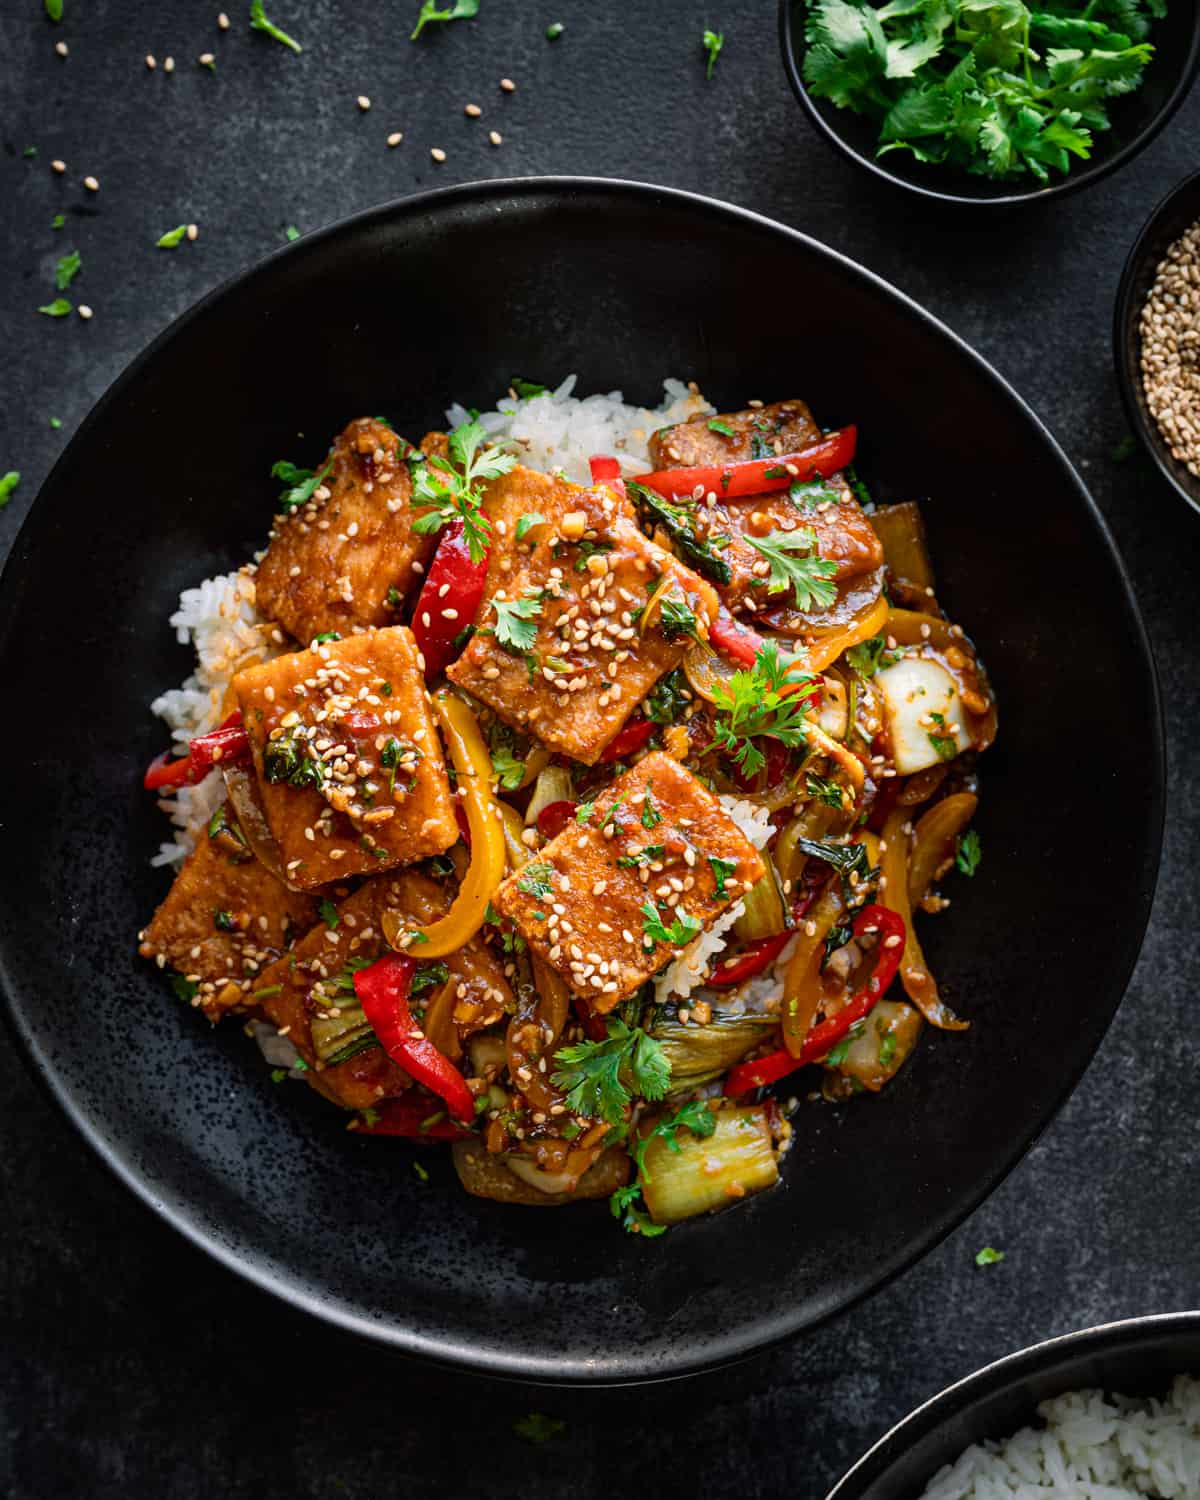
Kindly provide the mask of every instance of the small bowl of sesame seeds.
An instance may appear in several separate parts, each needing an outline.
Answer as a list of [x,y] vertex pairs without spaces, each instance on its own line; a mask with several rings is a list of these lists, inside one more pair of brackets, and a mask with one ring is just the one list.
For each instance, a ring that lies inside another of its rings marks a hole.
[[1200,170],[1182,181],[1153,211],[1129,253],[1118,289],[1114,321],[1114,353],[1118,381],[1129,420],[1163,476],[1189,504],[1200,512]]

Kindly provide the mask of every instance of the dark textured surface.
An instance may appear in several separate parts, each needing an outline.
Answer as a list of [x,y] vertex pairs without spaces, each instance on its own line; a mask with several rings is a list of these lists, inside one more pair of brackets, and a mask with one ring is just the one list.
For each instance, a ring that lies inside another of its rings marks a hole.
[[[705,1495],[817,1495],[848,1458],[921,1396],[986,1359],[1036,1337],[1106,1317],[1194,1304],[1200,1215],[1193,1190],[1195,1031],[1189,1006],[1200,972],[1190,946],[1197,926],[1194,657],[1189,622],[1198,545],[1194,519],[1144,463],[1110,461],[1124,430],[1111,373],[1108,319],[1123,252],[1152,203],[1193,164],[1198,101],[1126,172],[1052,209],[975,221],[923,210],[865,182],[805,132],[778,66],[770,8],[727,4],[719,20],[729,39],[713,85],[704,86],[695,36],[709,18],[691,4],[657,5],[633,25],[573,2],[558,8],[569,29],[556,45],[542,39],[542,16],[485,0],[483,18],[410,49],[383,11],[310,3],[293,27],[309,45],[302,59],[180,7],[94,5],[61,28],[72,54],[62,63],[32,2],[0,19],[4,75],[20,92],[4,118],[4,323],[9,336],[2,464],[27,476],[0,525],[9,539],[65,436],[131,356],[180,309],[277,242],[285,222],[307,227],[439,180],[559,169],[653,178],[731,198],[808,230],[894,280],[977,345],[1028,396],[1083,468],[1130,562],[1156,645],[1166,698],[1172,782],[1166,856],[1151,933],[1131,993],[1087,1080],[1044,1141],[990,1203],[915,1271],[835,1327],[775,1355],[679,1388],[608,1394],[534,1393],[403,1367],[282,1311],[188,1249],[103,1174],[5,1052],[5,1437],[0,1486],[17,1495],[235,1494],[378,1495],[406,1483],[449,1495],[486,1482],[479,1463],[497,1461],[529,1495],[588,1496],[644,1483]],[[57,254],[79,247],[87,264],[74,290],[97,310],[92,324],[37,318]],[[535,1407],[567,1418],[567,1432],[536,1451],[511,1437],[512,1419]],[[158,234],[189,217],[202,224],[202,240],[171,254],[152,249]],[[506,141],[494,151],[460,110],[475,97]],[[1121,883],[1122,869],[1066,867],[1064,881]],[[979,1243],[1005,1245],[1008,1261],[985,1272],[971,1264]],[[174,79],[144,70],[145,50],[181,59]],[[97,504],[118,490],[119,475],[95,475]],[[1132,785],[1095,813],[1118,820]],[[215,77],[192,60],[216,42]],[[494,88],[502,72],[522,86],[506,100]],[[1013,495],[1013,527],[1037,495]],[[77,186],[87,171],[103,181],[95,198]],[[47,171],[53,155],[72,166],[62,181]],[[1071,766],[1048,766],[1046,796]],[[397,152],[382,145],[390,128],[407,133]],[[451,153],[440,170],[427,157],[433,143]],[[1122,713],[1123,684],[1111,683],[1111,712]],[[362,90],[376,101],[364,118],[353,103]],[[62,209],[70,228],[53,235],[49,219]]]

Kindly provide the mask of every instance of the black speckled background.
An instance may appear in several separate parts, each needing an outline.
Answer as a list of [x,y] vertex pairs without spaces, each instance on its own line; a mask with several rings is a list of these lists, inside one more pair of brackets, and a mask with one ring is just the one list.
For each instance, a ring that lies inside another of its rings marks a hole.
[[[1110,311],[1125,251],[1155,201],[1199,163],[1200,95],[1132,166],[1078,197],[1010,216],[945,214],[874,186],[807,132],[778,60],[774,5],[760,1],[483,0],[480,19],[406,40],[419,0],[274,0],[267,10],[306,45],[301,57],[246,31],[241,0],[228,33],[216,29],[217,0],[65,0],[66,20],[52,28],[37,0],[10,0],[0,15],[0,304],[5,347],[0,464],[25,476],[0,521],[5,550],[70,432],[129,359],[193,300],[280,243],[288,223],[304,230],[429,185],[517,173],[579,172],[656,180],[729,199],[804,229],[892,280],[977,345],[1035,406],[1086,475],[1129,563],[1157,653],[1167,713],[1170,795],[1164,862],[1150,935],[1126,1002],[1088,1076],[1055,1125],[1003,1188],[923,1264],[858,1310],[810,1338],[733,1370],[674,1386],[620,1392],[532,1391],[409,1366],[300,1319],[209,1263],[118,1189],[49,1107],[8,1047],[1,1047],[0,1493],[22,1500],[46,1497],[373,1497],[501,1492],[567,1500],[638,1489],[695,1496],[818,1497],[853,1456],[923,1397],[991,1358],[1039,1338],[1117,1316],[1192,1307],[1200,1301],[1200,1205],[1196,1169],[1200,888],[1193,865],[1200,828],[1197,661],[1193,627],[1200,525],[1140,458],[1113,459],[1126,430],[1110,364]],[[53,297],[53,262],[71,248],[85,261],[70,295],[94,308],[95,319],[50,321],[33,310]],[[537,1448],[512,1435],[513,1421],[534,1409],[565,1420],[565,1431]],[[710,24],[728,37],[713,83],[705,84],[699,35]],[[188,220],[200,224],[200,240],[168,254],[153,247],[160,233]],[[1104,756],[1104,744],[1063,747],[1063,764],[1047,767],[1047,798],[1075,753]],[[1003,1264],[980,1271],[973,1254],[984,1243],[1005,1248]],[[1114,869],[1063,870],[1062,879],[1120,882]],[[96,474],[96,503],[116,493],[120,476]],[[1014,528],[1038,496],[1012,495]],[[1122,714],[1122,683],[1112,683],[1111,713]],[[567,25],[555,44],[542,33],[554,19]],[[484,106],[482,121],[463,116],[468,99]],[[215,74],[195,61],[213,49]]]

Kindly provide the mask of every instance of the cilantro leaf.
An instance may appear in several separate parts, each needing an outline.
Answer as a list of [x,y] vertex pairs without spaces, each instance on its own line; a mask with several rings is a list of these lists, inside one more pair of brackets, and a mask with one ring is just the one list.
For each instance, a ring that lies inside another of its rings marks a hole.
[[997,1250],[990,1246],[985,1246],[978,1251],[974,1259],[977,1266],[984,1267],[998,1263],[1006,1259],[1006,1252]]
[[528,532],[537,526],[546,524],[546,517],[538,512],[523,513],[517,520],[515,530],[515,537],[518,542],[523,541]]
[[714,418],[707,421],[706,425],[709,430],[731,438],[736,438],[737,434],[734,428],[727,423],[717,418]]
[[548,387],[542,384],[526,381],[517,377],[512,377],[511,388],[519,399],[528,399],[548,393]]
[[839,783],[810,772],[806,774],[806,789],[810,797],[830,807],[840,810],[845,806],[843,789]]
[[271,476],[284,482],[289,487],[280,494],[279,503],[284,512],[290,512],[311,500],[316,490],[333,469],[332,457],[320,472],[298,467],[287,460],[277,460],[271,469]]
[[725,38],[723,33],[709,29],[704,29],[702,36],[702,44],[708,57],[705,72],[706,80],[712,80],[713,71],[724,44]]
[[675,909],[674,915],[675,919],[670,927],[665,926],[658,910],[652,901],[647,900],[639,909],[643,917],[643,939],[646,947],[650,948],[659,942],[683,947],[702,931],[702,923],[687,913]]
[[160,248],[171,249],[178,247],[186,235],[188,225],[182,224],[163,234],[156,242],[156,247]]
[[881,636],[874,636],[848,649],[845,655],[850,666],[863,677],[871,677],[878,671],[894,665],[903,655],[902,650],[890,651],[885,648],[885,638]]
[[793,591],[796,607],[804,611],[817,606],[826,607],[836,600],[836,589],[831,580],[836,573],[836,564],[815,555],[817,540],[815,532],[806,527],[792,532],[775,531],[764,537],[755,537],[746,532],[744,540],[770,562],[767,590],[769,594]]
[[545,899],[552,895],[552,879],[554,872],[552,865],[541,862],[530,862],[523,867],[517,882],[518,889],[538,899]]
[[557,1050],[552,1081],[562,1092],[570,1112],[614,1124],[622,1123],[625,1110],[634,1094],[652,1101],[663,1098],[670,1081],[670,1063],[660,1044],[639,1027],[631,1028],[620,1018],[608,1018],[606,1039],[599,1041],[585,1040]]
[[11,499],[14,492],[21,479],[21,475],[19,471],[12,470],[5,473],[0,478],[0,509],[7,505]]
[[420,10],[415,28],[410,37],[412,41],[417,40],[426,25],[434,22],[441,23],[460,19],[476,17],[479,9],[479,0],[457,0],[450,8],[438,9],[437,0],[424,0]]
[[532,1412],[518,1419],[513,1424],[514,1433],[525,1440],[539,1445],[560,1435],[566,1429],[566,1423],[561,1419],[551,1417],[539,1412]]
[[698,638],[698,629],[696,615],[684,600],[667,597],[661,599],[659,611],[661,632],[666,640],[670,641],[685,637]]
[[56,261],[55,276],[55,286],[60,291],[68,289],[81,268],[82,262],[80,254],[76,251],[71,251]]
[[982,852],[980,835],[974,830],[967,830],[958,839],[955,861],[956,868],[966,876],[973,877],[981,862]]
[[735,671],[727,682],[715,681],[712,691],[717,716],[713,726],[712,746],[731,757],[747,776],[753,776],[765,766],[765,757],[752,740],[756,737],[774,738],[789,748],[806,745],[807,703],[804,693],[784,692],[813,681],[809,673],[794,674],[795,662],[783,660],[775,643],[768,640],[757,654],[753,668]]
[[272,22],[265,16],[263,0],[251,0],[249,24],[250,28],[262,32],[274,40],[286,46],[298,54],[302,51],[301,45],[292,37]]
[[485,558],[491,529],[490,520],[482,513],[479,481],[498,477],[512,470],[517,460],[494,446],[484,446],[486,433],[481,423],[471,420],[449,433],[449,459],[417,453],[411,456],[414,482],[411,504],[415,507],[426,507],[413,523],[413,530],[420,534],[436,532],[451,521],[461,520],[471,562],[478,564]]
[[73,305],[69,300],[60,297],[47,304],[38,307],[37,312],[51,317],[60,318],[66,316],[72,311]]
[[495,638],[500,645],[511,651],[522,652],[530,650],[534,644],[537,634],[536,620],[542,613],[543,591],[535,588],[526,590],[519,598],[513,600],[493,598],[491,604],[496,613]]
[[524,777],[525,764],[514,756],[511,743],[501,740],[490,751],[493,770],[497,778],[498,787],[505,791],[513,791],[519,788]]
[[715,856],[709,856],[709,863],[713,873],[716,884],[714,894],[719,898],[725,898],[727,894],[725,883],[728,877],[734,874],[737,868],[737,861]]

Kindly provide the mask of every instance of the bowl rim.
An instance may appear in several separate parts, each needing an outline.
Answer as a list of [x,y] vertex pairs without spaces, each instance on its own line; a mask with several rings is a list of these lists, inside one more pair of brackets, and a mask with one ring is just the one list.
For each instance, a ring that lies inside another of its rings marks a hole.
[[1056,1117],[1085,1074],[1116,1015],[1144,943],[1160,867],[1165,814],[1166,766],[1163,703],[1153,650],[1129,574],[1102,512],[1057,439],[1008,380],[951,328],[882,277],[810,235],[754,211],[686,190],[631,179],[560,174],[471,181],[392,199],[337,220],[276,249],[230,276],[167,324],[126,366],[92,408],[51,470],[21,526],[0,578],[0,645],[20,592],[18,573],[54,521],[41,500],[77,442],[103,422],[107,412],[166,344],[233,290],[269,272],[283,258],[304,255],[314,246],[394,220],[425,216],[482,200],[533,200],[581,192],[632,198],[660,211],[664,204],[771,235],[836,265],[843,274],[899,303],[914,320],[935,332],[976,368],[1000,399],[1011,401],[1032,425],[1068,485],[1073,488],[1110,559],[1146,671],[1151,706],[1147,762],[1150,774],[1146,851],[1133,929],[1138,936],[1114,971],[1116,999],[1086,1060],[1064,1076],[1045,1107],[990,1169],[980,1175],[964,1203],[929,1227],[925,1238],[908,1244],[877,1264],[871,1277],[853,1296],[818,1313],[777,1319],[769,1329],[752,1321],[718,1332],[701,1349],[673,1355],[668,1363],[651,1351],[612,1358],[599,1368],[587,1359],[567,1364],[544,1352],[480,1351],[464,1338],[453,1341],[328,1303],[297,1277],[279,1272],[198,1222],[189,1204],[172,1190],[154,1186],[81,1101],[77,1105],[16,1000],[15,972],[0,941],[0,1011],[36,1079],[101,1162],[148,1208],[203,1252],[262,1291],[338,1329],[403,1354],[484,1376],[544,1384],[602,1386],[655,1383],[718,1368],[778,1345],[851,1309],[919,1261],[972,1213],[1017,1166]]
[[1183,1310],[1174,1312],[1142,1315],[1072,1330],[1003,1355],[944,1387],[921,1403],[887,1430],[840,1478],[826,1496],[826,1500],[854,1500],[867,1493],[865,1487],[885,1476],[892,1463],[921,1439],[967,1409],[974,1400],[1041,1373],[1060,1354],[1114,1353],[1148,1331],[1200,1332],[1200,1310]]
[[1125,165],[1151,143],[1177,111],[1189,93],[1200,68],[1200,10],[1194,14],[1191,38],[1183,68],[1174,88],[1157,113],[1130,142],[1110,156],[1074,169],[1063,178],[1041,188],[989,196],[943,190],[913,181],[884,167],[876,158],[866,156],[852,146],[824,116],[809,96],[800,70],[805,44],[799,37],[792,18],[801,0],[779,0],[779,36],[785,71],[794,94],[814,128],[835,150],[880,181],[932,202],[986,209],[1044,202],[1084,189]]
[[[1178,199],[1189,190],[1200,190],[1200,171],[1199,167],[1180,180],[1156,203],[1143,223],[1126,256],[1115,296],[1112,328],[1113,358],[1119,392],[1128,420],[1162,476],[1191,509],[1200,514],[1200,479],[1195,479],[1195,493],[1191,492],[1178,477],[1157,424],[1139,399],[1138,393],[1141,386],[1140,368],[1126,338],[1126,332],[1141,310],[1134,302],[1135,285],[1150,258],[1150,242]],[[1197,191],[1196,221],[1200,223],[1200,191]],[[1141,339],[1138,333],[1136,347],[1140,351]]]

